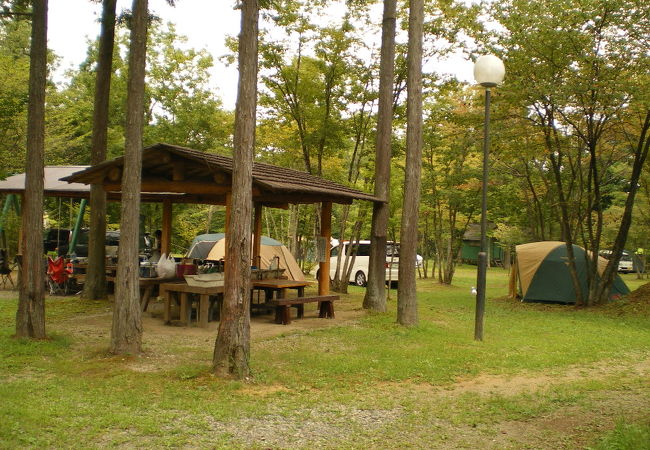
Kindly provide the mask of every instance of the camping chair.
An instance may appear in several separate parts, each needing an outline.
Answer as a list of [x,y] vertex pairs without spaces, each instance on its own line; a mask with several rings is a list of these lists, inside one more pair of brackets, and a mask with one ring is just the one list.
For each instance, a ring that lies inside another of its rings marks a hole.
[[1,247],[0,252],[0,285],[6,289],[8,281],[11,285],[13,289],[15,286],[11,275],[12,269],[9,264],[7,250]]
[[57,257],[55,260],[48,256],[47,269],[47,284],[51,295],[64,295],[68,294],[69,282],[69,275],[72,273],[70,269],[66,267],[65,260],[63,257]]

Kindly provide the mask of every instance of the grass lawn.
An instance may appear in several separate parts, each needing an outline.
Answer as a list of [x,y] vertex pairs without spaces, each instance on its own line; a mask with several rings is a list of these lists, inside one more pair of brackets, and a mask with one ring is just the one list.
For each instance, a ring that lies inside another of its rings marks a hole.
[[[271,316],[257,318],[252,326],[251,379],[244,382],[217,379],[208,372],[217,328],[204,329],[161,326],[162,319],[146,314],[143,356],[128,358],[107,355],[110,332],[110,303],[82,301],[75,297],[50,297],[47,301],[47,328],[51,340],[34,342],[12,339],[15,325],[16,292],[0,293],[0,448],[49,447],[353,448],[650,448],[650,293],[591,310],[559,305],[524,304],[507,298],[507,273],[501,269],[489,269],[484,342],[473,341],[475,266],[459,267],[453,286],[441,286],[431,280],[418,280],[419,326],[407,329],[395,324],[396,291],[391,291],[388,314],[370,314],[360,309],[364,290],[353,286],[337,305],[337,319],[314,319],[314,310],[306,310],[307,318],[285,326],[270,324]],[[632,290],[644,283],[632,274],[623,276]]]

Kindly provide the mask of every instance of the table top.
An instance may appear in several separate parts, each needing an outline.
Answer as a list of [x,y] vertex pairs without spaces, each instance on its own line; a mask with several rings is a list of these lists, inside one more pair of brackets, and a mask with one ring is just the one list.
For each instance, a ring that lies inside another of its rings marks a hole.
[[[174,292],[183,292],[199,294],[215,294],[224,292],[224,286],[214,286],[210,287],[198,286],[191,286],[184,282],[168,280],[169,281],[160,281],[160,291],[167,290]],[[251,281],[252,287],[259,288],[272,288],[277,289],[305,287],[312,284],[310,281],[299,281],[279,279],[269,279],[265,280],[255,280]]]
[[216,294],[224,292],[224,286],[213,286],[209,287],[199,286],[190,286],[185,282],[181,281],[174,282],[170,280],[166,282],[161,282],[160,287],[161,292],[165,290],[176,292],[184,292],[198,294]]
[[[166,283],[172,283],[180,279],[170,278],[144,277],[140,277],[139,282],[140,286],[153,285],[161,284]],[[115,282],[117,276],[106,276],[106,280],[109,281]]]
[[311,285],[312,283],[308,281],[300,281],[280,279],[268,279],[264,280],[252,280],[252,286],[260,288],[275,288],[279,289],[288,288],[294,288],[305,287]]

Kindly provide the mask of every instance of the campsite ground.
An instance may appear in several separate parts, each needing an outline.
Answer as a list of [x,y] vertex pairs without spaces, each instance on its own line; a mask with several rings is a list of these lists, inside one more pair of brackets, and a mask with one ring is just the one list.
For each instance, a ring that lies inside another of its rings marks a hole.
[[[254,317],[252,328],[252,379],[242,382],[219,380],[208,373],[216,330],[164,326],[156,311],[144,317],[144,355],[127,359],[107,354],[111,315],[110,303],[81,301],[75,297],[48,297],[47,306],[48,341],[31,342],[12,339],[17,293],[10,291],[0,293],[0,436],[0,447],[116,447],[331,448],[588,448],[648,448],[650,433],[650,287],[645,286],[621,302],[593,309],[578,309],[569,306],[524,304],[505,298],[508,276],[500,269],[490,269],[484,343],[473,342],[473,298],[469,291],[475,277],[474,267],[460,267],[453,286],[439,286],[431,280],[418,281],[420,326],[407,330],[395,324],[395,291],[391,291],[389,314],[369,314],[360,309],[363,291],[355,288],[337,304],[336,320],[317,319],[312,308],[306,312],[307,318],[285,326],[272,324],[269,316]],[[632,289],[641,284],[632,274],[624,277]]]

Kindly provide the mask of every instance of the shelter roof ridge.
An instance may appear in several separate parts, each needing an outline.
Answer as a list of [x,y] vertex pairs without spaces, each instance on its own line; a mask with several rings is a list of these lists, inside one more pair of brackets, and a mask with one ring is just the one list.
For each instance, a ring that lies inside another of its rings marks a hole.
[[[253,184],[259,191],[257,197],[259,201],[274,203],[308,203],[324,201],[331,201],[339,203],[348,203],[355,199],[379,202],[378,198],[371,194],[301,171],[260,162],[254,162],[252,170]],[[191,176],[209,177],[211,172],[215,177],[219,172],[232,174],[233,162],[231,157],[209,153],[185,147],[163,143],[158,143],[143,149],[143,181],[148,170],[148,180],[159,179],[166,172],[176,171],[179,165],[184,165],[183,160],[190,162],[186,169]],[[92,183],[101,182],[103,175],[109,174],[114,168],[119,175],[125,158],[122,156],[64,177],[63,181],[71,182]],[[165,156],[161,159],[154,156],[161,153]],[[211,183],[204,178],[203,182],[207,186]],[[192,193],[196,196],[200,194],[195,189]],[[119,182],[118,175],[111,180]]]

